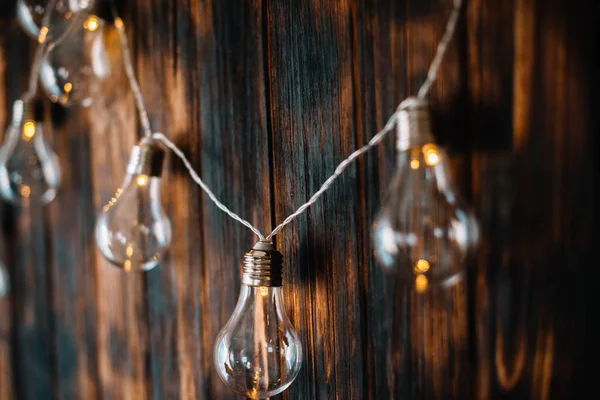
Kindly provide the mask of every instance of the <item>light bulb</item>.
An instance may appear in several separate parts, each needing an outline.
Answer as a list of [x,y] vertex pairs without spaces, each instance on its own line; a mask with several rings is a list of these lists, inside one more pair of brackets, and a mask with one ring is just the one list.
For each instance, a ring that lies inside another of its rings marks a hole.
[[233,314],[218,335],[214,351],[215,366],[221,379],[234,391],[248,398],[259,399],[273,396],[282,392],[292,383],[298,374],[302,363],[302,348],[298,335],[285,313],[282,297],[282,255],[275,248],[271,242],[259,242],[245,255],[240,296]]
[[473,215],[464,206],[450,179],[447,166],[447,158],[443,149],[435,145],[431,132],[430,116],[426,104],[416,103],[400,112],[397,128],[397,167],[388,195],[374,225],[374,246],[377,259],[384,271],[394,274],[419,291],[424,291],[433,285],[449,285],[457,281],[464,271],[466,258],[477,239],[477,224]]
[[73,16],[77,13],[90,8],[92,0],[57,0],[54,8],[50,16],[50,27],[43,27],[43,18],[49,3],[49,0],[17,0],[17,19],[24,30],[27,34],[41,42],[45,42],[48,39],[54,39],[60,36],[65,30]]
[[1,261],[0,264],[0,298],[4,296],[8,293],[9,287],[9,278],[8,273],[5,267]]
[[157,266],[161,258],[167,249],[171,241],[171,224],[162,207],[160,196],[160,179],[165,152],[153,143],[145,142],[134,147],[131,154],[124,183],[104,209],[97,222],[96,229],[96,241],[99,249],[106,259],[116,266],[126,271],[135,270],[149,270]]
[[98,98],[104,89],[105,82],[110,73],[110,62],[105,43],[104,32],[106,23],[98,17],[84,12],[81,12],[73,16],[72,26],[62,41],[58,42],[55,46],[51,44],[44,56],[40,70],[40,82],[44,91],[51,101],[58,103],[66,107],[77,105],[88,107]]
[[51,202],[56,196],[60,183],[60,167],[57,157],[45,140],[43,134],[42,124],[34,119],[33,103],[16,100],[13,106],[13,115],[12,120],[6,132],[3,145],[0,149],[0,195],[6,200],[18,205],[26,206],[33,202],[44,204]]

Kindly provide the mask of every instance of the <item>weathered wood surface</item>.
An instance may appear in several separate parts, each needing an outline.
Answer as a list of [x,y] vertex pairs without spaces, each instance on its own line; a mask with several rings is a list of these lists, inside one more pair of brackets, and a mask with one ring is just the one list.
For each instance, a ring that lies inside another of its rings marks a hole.
[[[584,398],[591,385],[588,323],[595,264],[597,181],[598,82],[597,35],[600,11],[593,1],[523,0],[498,1],[468,0],[457,34],[432,94],[439,138],[450,150],[454,175],[481,218],[482,246],[466,279],[448,291],[420,295],[395,286],[383,277],[373,261],[370,227],[394,170],[393,138],[350,168],[321,201],[278,235],[276,243],[285,256],[287,310],[303,341],[305,360],[297,381],[279,399],[509,398],[532,399]],[[450,0],[289,0],[169,1],[129,0],[122,5],[141,85],[155,130],[164,132],[183,148],[196,169],[226,204],[266,232],[306,200],[343,158],[381,128],[400,100],[419,89],[451,8]],[[58,199],[49,207],[23,210],[0,204],[3,258],[10,271],[12,293],[0,301],[0,399],[235,399],[213,372],[212,349],[217,332],[228,319],[237,299],[240,259],[256,240],[252,234],[220,213],[191,181],[177,159],[168,157],[162,199],[173,223],[174,243],[164,263],[150,274],[125,274],[109,266],[95,250],[93,238],[94,217],[121,182],[128,153],[139,131],[113,30],[107,34],[116,73],[104,97],[88,110],[47,109],[54,126],[48,135],[62,161],[64,183]],[[0,121],[4,127],[13,101],[23,89],[32,45],[14,22],[12,2],[2,2],[0,16]]]

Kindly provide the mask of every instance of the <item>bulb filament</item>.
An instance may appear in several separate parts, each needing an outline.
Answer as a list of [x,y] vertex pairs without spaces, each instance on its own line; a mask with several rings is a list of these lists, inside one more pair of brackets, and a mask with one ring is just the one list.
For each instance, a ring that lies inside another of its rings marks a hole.
[[30,122],[26,122],[23,126],[23,136],[24,140],[28,141],[32,139],[36,132],[36,130],[34,122],[28,121]]

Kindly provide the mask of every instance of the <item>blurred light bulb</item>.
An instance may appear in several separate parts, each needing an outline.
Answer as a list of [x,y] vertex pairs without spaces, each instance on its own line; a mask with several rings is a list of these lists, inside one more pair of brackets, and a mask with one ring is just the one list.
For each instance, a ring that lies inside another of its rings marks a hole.
[[72,17],[72,26],[62,41],[50,46],[43,59],[40,70],[40,79],[41,85],[50,100],[67,107],[74,105],[89,107],[102,92],[105,82],[110,73],[110,62],[105,43],[104,30],[105,22],[96,16],[80,12]]
[[374,225],[374,244],[377,260],[384,270],[398,276],[418,291],[424,291],[433,285],[442,284],[448,285],[453,283],[459,278],[465,267],[466,256],[478,239],[478,229],[476,219],[462,204],[450,181],[447,169],[447,160],[444,151],[433,143],[429,113],[426,104],[418,103],[399,113],[397,148],[398,152],[397,169],[386,199]]
[[149,270],[157,266],[161,258],[167,249],[171,241],[171,224],[162,207],[160,196],[160,180],[164,155],[164,151],[152,143],[141,143],[133,148],[127,169],[127,174],[122,187],[105,207],[97,222],[96,231],[96,239],[97,245],[102,254],[114,265],[127,271],[134,270]]
[[0,264],[0,297],[4,296],[8,293],[9,289],[9,278],[8,273],[5,267],[1,261]]
[[64,32],[75,13],[81,12],[91,7],[92,0],[57,0],[56,4],[50,16],[51,27],[43,26],[43,18],[49,3],[49,0],[17,0],[17,19],[25,32],[33,38],[37,38],[40,43],[44,42],[48,39],[54,39],[60,36]]
[[60,167],[57,156],[48,145],[43,136],[42,124],[34,119],[33,103],[16,100],[13,107],[13,118],[6,132],[3,145],[0,149],[0,195],[6,200],[15,204],[26,206],[33,202],[44,204],[51,202],[56,196],[60,183]]
[[298,374],[302,363],[302,347],[297,333],[286,315],[282,298],[282,255],[275,248],[271,242],[259,242],[245,256],[239,301],[231,317],[218,335],[214,351],[215,366],[222,380],[237,393],[251,399],[258,399],[270,397],[282,392],[292,383]]

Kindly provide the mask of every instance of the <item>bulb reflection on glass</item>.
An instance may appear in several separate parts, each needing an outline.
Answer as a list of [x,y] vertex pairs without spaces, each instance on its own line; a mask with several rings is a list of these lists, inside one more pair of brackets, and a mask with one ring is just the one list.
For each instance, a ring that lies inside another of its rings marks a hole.
[[50,16],[51,27],[42,27],[43,18],[49,3],[49,0],[17,0],[17,19],[25,32],[33,38],[37,38],[41,43],[48,39],[54,39],[60,36],[65,30],[73,16],[77,13],[87,9],[91,6],[92,0],[57,0],[54,8]]
[[477,224],[473,216],[463,205],[450,180],[447,167],[447,158],[443,150],[434,144],[430,129],[429,113],[425,105],[417,105],[412,108],[401,112],[398,124],[398,154],[396,171],[386,199],[374,225],[374,244],[377,260],[384,271],[394,274],[420,292],[425,291],[435,284],[450,285],[458,280],[464,270],[468,253],[477,241]]
[[110,73],[110,62],[105,43],[104,30],[106,22],[96,16],[81,12],[73,17],[72,26],[62,41],[55,46],[51,44],[43,59],[40,70],[40,80],[42,88],[51,101],[67,107],[74,105],[89,107],[101,94],[105,83]]
[[0,262],[0,298],[4,296],[8,293],[9,287],[9,278],[8,273],[5,267],[1,261]]
[[42,124],[34,119],[33,104],[19,100],[14,103],[13,110],[13,118],[6,132],[3,145],[0,149],[0,194],[5,200],[17,205],[26,206],[32,203],[46,204],[51,202],[56,196],[60,183],[60,167],[57,157],[45,140],[43,134]]
[[106,259],[116,266],[126,271],[135,270],[149,270],[157,266],[161,258],[167,249],[171,241],[171,224],[163,209],[160,197],[160,178],[164,156],[164,151],[152,143],[142,143],[133,149],[127,169],[127,174],[122,187],[105,207],[97,222],[96,229],[96,241],[99,249]]
[[302,361],[302,347],[297,333],[285,313],[282,296],[282,256],[270,242],[258,242],[251,251],[246,253],[239,300],[232,315],[217,337],[214,352],[215,365],[221,379],[235,392],[251,399],[259,399],[273,396],[282,392],[291,384],[299,373]]

